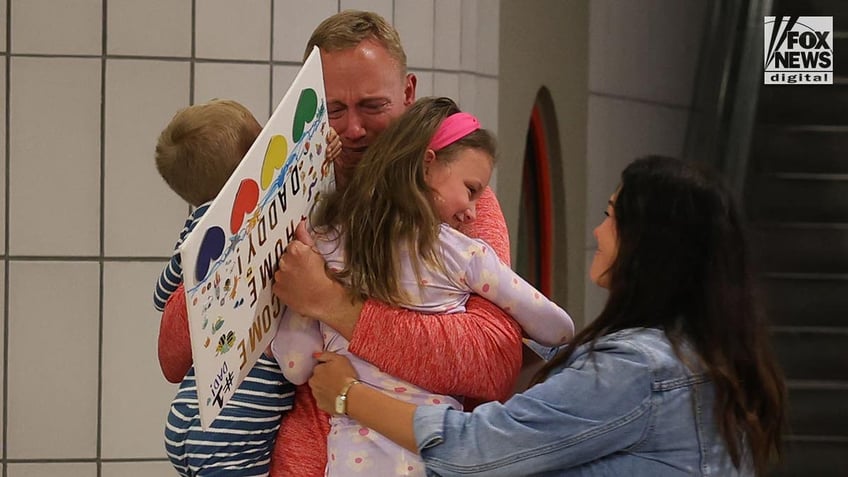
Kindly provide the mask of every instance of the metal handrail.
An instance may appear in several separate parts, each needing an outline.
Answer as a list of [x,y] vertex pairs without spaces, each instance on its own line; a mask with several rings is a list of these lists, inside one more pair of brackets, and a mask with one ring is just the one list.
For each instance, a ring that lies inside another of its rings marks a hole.
[[772,9],[772,0],[716,0],[712,5],[712,10],[705,26],[692,102],[694,110],[689,121],[684,148],[684,156],[689,159],[710,162],[726,176],[735,193],[740,196],[744,186],[760,88],[762,83],[763,33],[763,17]]

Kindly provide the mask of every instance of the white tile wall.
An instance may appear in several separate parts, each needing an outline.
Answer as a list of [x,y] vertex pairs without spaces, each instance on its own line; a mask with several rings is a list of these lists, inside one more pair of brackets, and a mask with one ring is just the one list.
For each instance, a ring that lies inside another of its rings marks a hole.
[[168,188],[155,169],[154,152],[157,137],[177,110],[189,105],[189,64],[184,62],[145,60],[107,60],[105,139],[105,255],[110,256],[169,256],[189,209],[178,196]]
[[469,73],[459,73],[459,95],[456,99],[459,105],[462,110],[476,114],[477,85],[478,79],[476,75]]
[[273,93],[272,108],[276,108],[291,85],[301,67],[293,65],[273,66]]
[[102,33],[101,29],[103,2],[99,0],[80,0],[60,2],[49,0],[11,0],[11,10],[14,15],[14,28],[12,28],[11,49],[13,53],[63,54],[76,55],[100,55],[102,51]]
[[433,94],[437,96],[443,96],[451,98],[457,101],[459,97],[460,85],[459,75],[455,73],[446,73],[436,72],[434,75]]
[[191,10],[192,0],[109,0],[107,4],[107,53],[114,55],[135,55],[189,57],[191,53],[192,36],[191,21]]
[[[6,167],[0,167],[0,224],[6,224]],[[0,127],[0,153],[0,157],[6,158],[6,127]],[[6,65],[4,61],[0,67],[0,87],[5,92],[6,78]],[[5,253],[6,240],[5,233],[0,233],[0,253]],[[6,94],[0,95],[0,111],[6,111]]]
[[10,102],[10,186],[9,197],[10,253],[21,255],[97,255],[99,248],[100,182],[100,114],[101,82],[100,60],[75,58],[31,58],[17,57],[12,59]]
[[101,477],[139,477],[162,476],[176,476],[177,474],[169,462],[105,462],[102,466]]
[[288,61],[300,64],[303,59],[303,54],[308,40],[315,27],[325,18],[337,12],[338,0],[311,0],[308,8],[304,8],[302,0],[274,0],[274,21],[273,56],[275,61]]
[[[403,1],[395,3],[395,26],[399,33],[407,56],[407,64],[410,69],[421,68],[433,68],[434,46],[434,0],[417,0],[413,2]],[[416,41],[403,41],[404,38],[414,38]]]
[[498,74],[499,44],[499,9],[493,8],[490,2],[483,1],[478,4],[478,10],[475,16],[477,20],[477,67],[476,71],[493,76]]
[[703,27],[703,20],[710,2],[681,2],[674,0],[648,0],[637,2],[618,0],[592,1],[590,15],[590,30],[591,40],[589,85],[592,91],[640,98],[687,107],[691,103],[692,90]]
[[[196,56],[202,58],[247,59],[268,61],[270,58],[271,0],[242,0],[235,2],[228,0],[204,0],[197,3],[196,24]],[[240,25],[250,25],[250,28],[239,28]]]
[[391,22],[393,20],[394,6],[394,0],[340,0],[340,11],[350,9],[376,12]]
[[40,459],[91,458],[96,456],[98,397],[97,387],[99,370],[99,269],[98,264],[90,262],[21,262],[11,261],[9,269],[8,409],[8,435],[7,450],[9,459]]
[[[5,270],[6,260],[0,260],[0,271],[3,271],[0,274],[0,290],[5,290]],[[4,341],[0,339],[0,356],[5,356]],[[5,297],[0,294],[0,309],[5,309]],[[5,425],[4,420],[3,413],[0,413],[0,428],[4,428]],[[0,408],[5,406],[4,398],[2,393],[0,393]],[[0,380],[4,379],[4,370],[0,366]]]
[[[664,106],[621,99],[592,96],[589,101],[588,145],[587,166],[587,226],[586,235],[587,243],[592,243],[591,233],[604,209],[609,197],[619,184],[621,171],[636,157],[649,154],[659,154],[679,157],[682,153],[688,115],[688,111]],[[609,140],[612,134],[616,140]]]
[[461,39],[462,3],[455,0],[435,0],[434,45],[434,67],[439,69],[456,70],[460,68]]
[[477,14],[478,12],[478,0],[461,0],[460,29],[461,33],[460,58],[460,67],[462,71],[468,72],[477,71],[477,64],[478,22]]
[[5,52],[7,47],[6,42],[6,30],[7,10],[7,6],[6,2],[0,2],[0,51]]
[[170,402],[178,387],[165,382],[158,368],[157,343],[160,314],[154,310],[151,298],[154,284],[166,262],[154,263],[106,263],[104,268],[103,309],[103,355],[111,357],[102,364],[103,391],[102,398],[102,456],[107,459],[150,458],[162,456],[163,448],[163,428]]
[[415,75],[417,79],[416,92],[416,98],[420,98],[434,95],[434,75],[432,71],[410,69],[409,72]]
[[52,477],[56,476],[69,477],[93,477],[97,475],[96,463],[51,463],[35,464],[25,463],[19,464],[8,464],[8,477]]
[[205,102],[213,98],[230,98],[240,102],[255,115],[260,124],[264,124],[270,115],[269,109],[270,87],[270,66],[266,64],[198,63],[195,68],[195,84],[194,103],[200,103]]
[[476,88],[474,106],[474,113],[478,118],[483,126],[493,132],[497,134],[498,122],[498,100],[499,84],[497,79],[486,77],[478,77],[476,83]]

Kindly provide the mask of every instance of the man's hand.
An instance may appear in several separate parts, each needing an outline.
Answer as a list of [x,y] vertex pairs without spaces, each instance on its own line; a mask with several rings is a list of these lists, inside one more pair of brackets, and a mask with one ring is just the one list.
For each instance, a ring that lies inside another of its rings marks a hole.
[[274,294],[285,304],[301,315],[314,318],[318,318],[325,314],[322,292],[334,288],[334,282],[327,274],[325,270],[325,261],[314,247],[314,243],[305,226],[303,221],[296,227],[295,238],[289,243],[279,261],[273,287]]
[[273,293],[285,304],[301,315],[323,321],[348,339],[351,337],[362,307],[362,303],[351,299],[345,288],[327,273],[325,260],[318,252],[302,221],[295,230],[295,239],[290,242],[280,259],[273,286]]

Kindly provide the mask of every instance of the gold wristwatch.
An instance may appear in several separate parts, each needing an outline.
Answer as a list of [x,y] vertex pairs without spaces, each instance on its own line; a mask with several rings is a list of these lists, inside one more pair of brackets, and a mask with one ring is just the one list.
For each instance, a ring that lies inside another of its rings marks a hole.
[[345,384],[345,385],[337,396],[335,400],[335,413],[339,415],[347,415],[347,395],[352,386],[356,384],[361,384],[361,381],[355,379]]

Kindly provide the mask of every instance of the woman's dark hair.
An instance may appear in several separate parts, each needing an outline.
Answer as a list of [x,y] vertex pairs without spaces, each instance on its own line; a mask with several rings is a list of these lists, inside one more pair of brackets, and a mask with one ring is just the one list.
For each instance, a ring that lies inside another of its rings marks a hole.
[[617,254],[607,273],[609,297],[600,315],[575,337],[571,345],[542,369],[535,380],[540,381],[567,362],[576,347],[588,343],[592,346],[599,337],[627,328],[644,327],[662,328],[679,355],[684,340],[694,348],[701,362],[690,364],[705,369],[715,386],[717,423],[734,463],[739,468],[747,445],[751,450],[757,474],[764,472],[771,457],[780,455],[780,436],[784,421],[785,387],[769,342],[765,320],[755,299],[743,228],[731,194],[717,175],[700,163],[650,155],[633,161],[623,172],[613,206],[618,246]]

